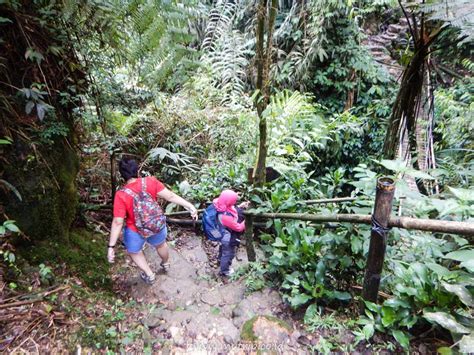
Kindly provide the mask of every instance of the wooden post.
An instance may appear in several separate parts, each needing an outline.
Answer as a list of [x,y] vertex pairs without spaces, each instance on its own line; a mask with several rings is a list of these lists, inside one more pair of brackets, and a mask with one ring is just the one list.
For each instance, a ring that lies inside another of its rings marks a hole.
[[393,180],[387,177],[380,177],[377,182],[374,210],[372,221],[372,227],[370,243],[362,295],[364,299],[376,303],[379,289],[381,274],[383,266],[386,247],[388,228],[387,229],[390,216],[395,189],[395,184]]
[[246,215],[245,218],[245,225],[246,227],[244,237],[245,235],[246,244],[246,248],[248,260],[250,262],[255,262],[256,260],[256,255],[253,240],[253,223],[254,217],[250,215]]

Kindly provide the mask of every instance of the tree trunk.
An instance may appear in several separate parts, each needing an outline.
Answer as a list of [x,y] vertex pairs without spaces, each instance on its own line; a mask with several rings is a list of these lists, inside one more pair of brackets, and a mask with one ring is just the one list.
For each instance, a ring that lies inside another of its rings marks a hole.
[[[263,113],[269,102],[270,96],[270,81],[269,74],[272,55],[272,43],[273,31],[276,17],[278,1],[272,0],[270,9],[268,9],[268,0],[261,0],[257,9],[257,25],[256,48],[256,57],[257,73],[256,88],[258,92],[256,98],[256,106],[259,119],[259,142],[256,163],[253,174],[253,182],[255,186],[261,186],[265,183],[266,177],[266,160],[268,147],[267,144],[267,123],[266,118]],[[268,17],[266,44],[265,41],[265,21]]]

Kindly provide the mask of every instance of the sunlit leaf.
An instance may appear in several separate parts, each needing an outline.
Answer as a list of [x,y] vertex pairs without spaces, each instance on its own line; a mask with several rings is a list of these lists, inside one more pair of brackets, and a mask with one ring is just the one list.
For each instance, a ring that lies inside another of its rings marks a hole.
[[469,291],[463,285],[455,284],[449,284],[445,282],[442,282],[442,285],[448,292],[456,294],[463,303],[468,306],[473,307],[474,307],[474,301],[473,297]]
[[424,312],[423,317],[429,321],[437,324],[453,333],[462,334],[469,334],[470,330],[464,326],[457,322],[453,316],[447,313],[443,312]]
[[463,262],[474,260],[474,249],[467,249],[463,250],[460,250],[449,253],[448,254],[444,256],[444,258],[458,261]]

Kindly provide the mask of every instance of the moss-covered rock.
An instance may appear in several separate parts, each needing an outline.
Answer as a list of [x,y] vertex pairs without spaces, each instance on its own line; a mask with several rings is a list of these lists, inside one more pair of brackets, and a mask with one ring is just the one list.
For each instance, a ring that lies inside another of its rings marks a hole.
[[68,241],[46,240],[41,241],[27,252],[22,255],[34,263],[39,263],[51,260],[61,261],[66,263],[69,271],[75,274],[86,283],[86,285],[94,289],[99,288],[110,290],[112,285],[109,273],[109,266],[106,256],[105,238],[101,235],[95,234],[85,229],[79,229],[71,231]]
[[[4,179],[8,181],[18,189],[23,201],[18,200],[14,194],[4,194],[7,215],[12,219],[16,220],[17,224],[24,233],[30,237],[33,243],[38,240],[50,239],[59,240],[67,240],[70,227],[74,219],[78,200],[75,181],[79,168],[78,158],[76,152],[62,141],[37,153],[28,150],[30,147],[19,142],[12,149],[11,164],[5,168]],[[20,151],[28,151],[27,156],[22,155]],[[40,158],[47,153],[47,161]]]
[[241,340],[249,342],[258,342],[270,344],[284,344],[289,340],[292,329],[288,323],[276,317],[265,315],[257,316],[250,319],[243,324],[241,334]]

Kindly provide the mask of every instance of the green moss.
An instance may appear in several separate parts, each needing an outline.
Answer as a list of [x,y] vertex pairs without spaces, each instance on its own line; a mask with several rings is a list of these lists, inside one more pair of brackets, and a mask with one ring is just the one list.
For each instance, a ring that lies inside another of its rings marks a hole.
[[22,151],[30,152],[31,147],[28,142],[17,142],[10,153],[12,161],[6,166],[3,178],[13,184],[19,191],[22,197],[22,202],[10,193],[2,196],[0,190],[0,198],[4,199],[7,214],[16,221],[21,230],[34,240],[63,240],[68,238],[69,229],[75,217],[78,198],[75,180],[79,169],[79,164],[77,154],[63,139],[53,145],[40,147],[40,153],[31,152],[26,158],[20,158]]
[[260,316],[256,316],[246,321],[243,325],[241,333],[241,339],[245,341],[251,341],[249,342],[257,341],[258,337],[254,334],[253,329],[254,324],[259,317]]
[[270,321],[276,323],[283,328],[284,328],[290,332],[292,331],[292,327],[286,322],[276,317],[267,315],[259,315],[261,316],[256,316],[246,321],[243,325],[241,333],[241,339],[244,341],[254,342],[259,340],[255,334],[253,328],[256,321],[260,318],[265,318]]
[[24,257],[35,263],[40,263],[46,261],[53,261],[64,262],[68,265],[68,270],[84,281],[86,285],[92,288],[100,288],[110,290],[112,285],[109,273],[109,265],[106,258],[106,248],[104,247],[103,236],[92,233],[84,229],[80,229],[71,231],[69,239],[61,242],[54,240],[40,241],[26,252],[23,248],[20,251]]

